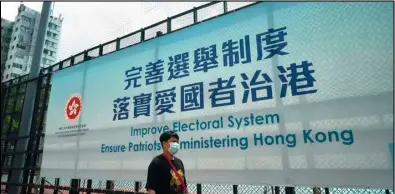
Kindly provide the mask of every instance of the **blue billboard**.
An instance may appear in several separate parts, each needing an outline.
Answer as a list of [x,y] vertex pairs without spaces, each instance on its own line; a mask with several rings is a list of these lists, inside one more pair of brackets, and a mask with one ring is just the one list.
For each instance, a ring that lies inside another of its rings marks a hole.
[[53,77],[46,126],[46,135],[41,175],[48,177],[63,174],[72,178],[103,178],[115,180],[145,180],[148,166],[152,158],[162,152],[158,135],[167,130],[177,131],[180,137],[181,150],[177,155],[184,160],[189,182],[212,183],[329,186],[373,187],[388,188],[392,187],[393,165],[388,150],[388,142],[393,142],[393,2],[263,2],[243,9],[83,63],[79,65],[56,72]]

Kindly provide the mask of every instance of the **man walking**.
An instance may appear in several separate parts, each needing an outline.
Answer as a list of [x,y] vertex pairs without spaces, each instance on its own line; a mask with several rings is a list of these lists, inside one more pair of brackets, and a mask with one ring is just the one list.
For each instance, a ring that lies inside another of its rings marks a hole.
[[163,152],[162,154],[155,157],[151,162],[148,168],[147,182],[146,187],[148,194],[182,194],[187,193],[187,191],[184,165],[180,159],[174,156],[180,148],[179,141],[179,137],[177,133],[173,131],[169,131],[162,133],[159,140],[160,140],[162,146]]

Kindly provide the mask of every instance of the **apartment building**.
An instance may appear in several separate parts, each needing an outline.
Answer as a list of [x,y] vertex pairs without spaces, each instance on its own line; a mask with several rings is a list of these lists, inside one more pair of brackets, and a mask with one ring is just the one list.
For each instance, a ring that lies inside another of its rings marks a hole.
[[11,40],[12,31],[14,23],[5,19],[1,18],[1,74],[2,76],[5,69],[5,66],[8,54],[9,48],[9,47]]
[[[3,82],[29,73],[31,65],[37,37],[40,19],[40,13],[21,4],[18,10],[18,14],[15,19],[12,29],[11,39],[10,41],[9,48],[6,59],[4,72],[2,75],[2,80]],[[53,17],[51,13],[50,18],[47,25],[48,25],[45,37],[45,44],[42,59],[40,66],[44,68],[56,63],[63,19],[61,16],[57,17]]]

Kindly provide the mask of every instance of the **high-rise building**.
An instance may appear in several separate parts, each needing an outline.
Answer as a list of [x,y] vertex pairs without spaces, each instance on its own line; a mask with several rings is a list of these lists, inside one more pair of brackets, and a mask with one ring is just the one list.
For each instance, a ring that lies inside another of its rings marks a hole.
[[9,47],[11,40],[12,31],[14,23],[5,19],[1,18],[1,74],[2,76],[5,69],[5,66],[8,54]]
[[[3,82],[29,73],[31,65],[37,37],[40,19],[40,13],[21,4],[18,10],[18,15],[16,16],[12,30],[11,38],[7,55],[4,72],[2,76],[2,80]],[[57,59],[57,54],[60,38],[63,19],[61,16],[57,17],[53,17],[51,13],[48,23],[47,31],[45,35],[45,43],[41,63],[41,67],[47,67],[55,63]]]

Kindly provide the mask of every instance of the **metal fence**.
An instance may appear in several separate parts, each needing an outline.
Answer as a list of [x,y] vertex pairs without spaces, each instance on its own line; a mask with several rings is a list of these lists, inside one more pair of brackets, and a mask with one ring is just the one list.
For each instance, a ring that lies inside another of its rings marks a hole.
[[[1,193],[7,193],[7,186],[14,185],[22,186],[22,193],[60,193],[64,194],[69,193],[126,193],[145,193],[144,183],[133,181],[85,180],[70,179],[65,177],[61,178],[49,178],[51,177],[42,178],[39,176],[41,159],[43,151],[43,142],[45,134],[45,120],[51,86],[51,79],[52,73],[88,60],[144,42],[162,35],[176,31],[222,15],[227,14],[241,8],[255,4],[252,2],[212,2],[204,5],[171,17],[152,25],[114,40],[84,51],[45,69],[41,69],[39,77],[33,80],[28,80],[28,74],[1,84],[1,152]],[[347,188],[289,187],[254,185],[220,185],[208,184],[188,183],[188,188],[190,192],[199,194],[203,193],[264,194],[296,193],[305,194],[352,194],[356,193],[377,194],[393,194],[393,191],[381,189],[365,189]],[[28,82],[38,82],[30,134],[25,136],[18,135],[19,130],[24,100]],[[24,174],[22,184],[18,183],[10,182],[10,177],[12,170],[23,170]],[[19,168],[13,167],[13,157],[18,154],[22,154],[26,156],[26,162],[24,168]],[[28,150],[24,152],[19,152],[15,151],[16,141],[28,138]]]

